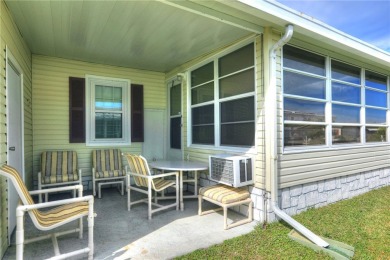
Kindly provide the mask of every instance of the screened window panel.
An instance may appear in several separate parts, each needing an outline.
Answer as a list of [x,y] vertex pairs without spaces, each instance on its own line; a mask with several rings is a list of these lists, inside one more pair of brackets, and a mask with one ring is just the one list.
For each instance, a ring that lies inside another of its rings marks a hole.
[[181,112],[181,84],[177,84],[170,88],[170,115],[179,115]]
[[224,123],[232,122],[247,121],[253,121],[255,117],[254,98],[255,97],[246,97],[248,98],[244,98],[230,101],[224,102],[221,103],[221,122]]
[[312,53],[287,45],[283,47],[283,66],[289,68],[307,72],[323,76],[325,76],[325,57]]
[[255,126],[254,122],[249,122],[251,123],[244,123],[222,124],[221,127],[221,145],[242,146],[254,146],[255,142]]
[[97,112],[99,113],[95,113],[95,138],[98,139],[122,138],[122,114],[114,113],[105,113]]
[[385,125],[386,123],[386,110],[382,110],[376,109],[366,108],[366,123],[369,124],[381,124]]
[[214,125],[210,125],[194,126],[193,124],[192,131],[192,143],[197,144],[204,144],[213,145],[214,143]]
[[232,73],[249,67],[254,66],[254,44],[252,43],[248,45],[229,54],[219,59],[219,76],[221,77]]
[[358,143],[360,142],[360,127],[350,126],[333,126],[332,129],[332,140],[333,144]]
[[247,70],[227,77],[222,79],[220,79],[219,84],[220,90],[219,92],[220,98],[230,97],[233,96],[254,91],[254,85],[255,87],[254,78],[254,68]]
[[386,142],[387,138],[387,134],[386,129],[385,127],[366,127],[366,142]]
[[366,95],[366,105],[373,106],[381,107],[386,108],[387,106],[387,93],[366,89],[365,93]]
[[192,105],[198,104],[214,100],[214,82],[210,82],[210,83],[196,87],[196,88],[191,89],[191,101]]
[[177,117],[175,118],[171,118],[170,123],[170,147],[174,149],[181,149],[181,117]]
[[192,123],[193,125],[206,124],[213,124],[214,122],[214,106],[212,105],[206,105],[208,106],[204,106],[193,108],[192,109]]
[[213,80],[214,76],[214,67],[213,62],[211,62],[191,72],[191,87],[193,87],[206,82]]
[[332,60],[331,64],[332,70],[332,78],[335,79],[347,82],[356,84],[360,84],[361,83],[360,72],[360,68],[343,63],[338,61]]
[[295,73],[290,72],[288,71],[284,71],[284,80],[283,78],[284,86],[284,93],[287,94],[296,95],[315,98],[321,99],[325,99],[325,80]]
[[370,71],[366,71],[365,76],[365,80],[366,86],[374,88],[381,90],[387,90],[387,77]]
[[332,107],[332,122],[337,123],[360,123],[360,107],[358,107],[339,105],[333,104]]
[[325,126],[311,125],[298,125],[284,124],[284,146],[288,147],[301,146],[312,146],[325,145]]
[[321,122],[325,122],[325,103],[311,101],[303,100],[288,98],[284,98],[284,120],[295,121],[306,121]]
[[342,102],[357,104],[361,104],[361,88],[343,84],[335,82],[332,82],[332,100]]

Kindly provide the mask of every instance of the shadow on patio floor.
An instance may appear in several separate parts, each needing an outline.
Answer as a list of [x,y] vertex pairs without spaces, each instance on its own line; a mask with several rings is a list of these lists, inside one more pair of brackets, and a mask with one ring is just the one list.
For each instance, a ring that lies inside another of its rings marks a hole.
[[[198,206],[198,201],[194,199],[184,201],[185,211],[178,211],[170,209],[154,214],[152,220],[147,220],[147,204],[143,203],[133,206],[129,213],[126,209],[127,195],[121,196],[116,189],[102,189],[102,199],[95,198],[95,211],[97,215],[94,228],[94,242],[95,246],[94,259],[170,259],[193,251],[200,248],[205,248],[223,241],[253,231],[256,221],[227,230],[223,230],[223,217],[222,212],[201,216],[197,216]],[[42,259],[54,256],[54,252],[51,239],[25,245],[24,259]],[[88,237],[87,223],[84,219],[84,237],[81,241],[75,233],[63,236],[58,238],[61,253],[69,252],[86,246]],[[31,222],[30,218],[26,216],[26,238],[40,234]],[[6,252],[4,259],[15,259],[15,253],[16,247],[13,243]],[[229,210],[228,221],[235,221],[244,217]],[[54,200],[60,196],[68,198],[68,194],[51,195],[50,200]],[[215,206],[204,201],[204,210]],[[68,224],[67,228],[75,226],[77,222]],[[85,259],[87,255],[83,255],[75,259]],[[133,195],[138,196],[139,193]]]

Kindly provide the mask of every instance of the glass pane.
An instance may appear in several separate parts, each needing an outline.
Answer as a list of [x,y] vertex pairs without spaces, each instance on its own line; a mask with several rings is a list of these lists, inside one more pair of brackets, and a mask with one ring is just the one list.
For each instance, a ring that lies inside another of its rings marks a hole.
[[354,143],[359,143],[360,141],[360,127],[350,126],[335,126],[333,127],[332,128],[332,140],[333,144]]
[[332,67],[332,78],[335,79],[344,81],[356,84],[360,84],[361,83],[360,76],[360,68],[356,67],[343,63],[333,60],[332,61],[331,65]]
[[325,57],[311,53],[311,52],[306,51],[287,45],[283,47],[283,66],[286,67],[315,74],[325,76]]
[[299,121],[308,121],[321,122],[325,122],[325,103],[302,100],[293,99],[289,98],[284,98],[284,120]]
[[366,108],[366,124],[386,124],[386,110],[380,110],[376,109]]
[[221,145],[244,146],[254,146],[255,140],[255,126],[254,122],[250,123],[244,123],[226,124],[222,124],[221,127]]
[[170,147],[174,149],[181,149],[181,117],[177,117],[175,118],[171,118],[170,123]]
[[339,123],[360,123],[360,107],[356,107],[340,105],[333,104],[332,107],[332,122]]
[[170,88],[170,114],[171,116],[176,115],[180,115],[181,113],[181,83]]
[[208,106],[195,107],[197,108],[192,108],[192,123],[193,125],[208,124],[214,124],[214,105],[206,105]]
[[220,77],[249,67],[254,66],[254,44],[252,43],[248,45],[225,56],[219,59],[219,75]]
[[366,86],[382,90],[387,90],[387,77],[373,72],[367,71],[366,72],[365,78],[366,80]]
[[213,62],[211,62],[191,72],[191,87],[213,80],[214,76],[214,73]]
[[385,127],[366,127],[366,142],[386,142],[387,138],[386,129]]
[[311,145],[309,146],[316,145],[325,145],[325,126],[305,125],[290,125],[286,124],[284,127],[284,146],[289,147],[296,146]]
[[286,71],[284,71],[284,80],[283,78],[284,86],[284,93],[289,94],[317,98],[321,99],[325,99],[325,80],[294,73]]
[[193,105],[213,100],[214,98],[214,82],[210,82],[210,83],[191,89],[191,100]]
[[102,110],[121,111],[122,109],[122,88],[120,87],[116,87],[106,86],[96,85],[95,90],[95,110]]
[[226,102],[221,103],[221,122],[224,123],[230,122],[249,121],[254,121],[254,97],[247,97],[249,98],[245,98]]
[[361,103],[361,97],[360,99],[361,94],[361,90],[360,88],[347,85],[334,82],[332,82],[332,100],[337,101],[350,103],[359,104]]
[[241,72],[237,74],[232,75],[222,79],[221,78],[219,82],[220,86],[220,93],[219,91],[220,98],[223,98],[232,96],[244,93],[253,92],[254,90],[255,83],[254,82],[254,69],[249,69],[249,70]]
[[365,94],[366,92],[366,105],[381,107],[387,108],[387,94],[382,92],[378,92],[373,90],[366,89]]
[[192,129],[192,143],[197,144],[207,144],[214,145],[214,125],[208,125],[204,126],[193,126]]
[[98,139],[121,138],[122,138],[122,114],[116,113],[96,113],[95,116],[95,138]]

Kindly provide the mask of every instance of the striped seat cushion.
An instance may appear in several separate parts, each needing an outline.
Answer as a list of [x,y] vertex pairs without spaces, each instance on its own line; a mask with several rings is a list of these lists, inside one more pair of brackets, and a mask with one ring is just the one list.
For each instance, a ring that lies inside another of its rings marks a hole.
[[42,184],[48,184],[68,182],[74,181],[78,181],[79,177],[77,169],[77,153],[74,151],[44,151],[41,156],[41,162]]
[[79,202],[75,203],[68,204],[58,207],[57,207],[47,211],[43,211],[37,210],[33,211],[40,225],[44,227],[49,227],[62,222],[70,218],[77,218],[81,216],[84,216],[88,215],[88,202]]
[[127,175],[124,170],[123,172],[122,165],[121,151],[118,149],[107,149],[103,150],[93,150],[92,155],[93,162],[93,166],[95,170],[95,178],[100,178],[119,177]]
[[242,188],[236,188],[220,184],[216,184],[218,185],[203,187],[199,190],[199,194],[203,196],[219,202],[222,203],[227,204],[232,203],[249,198],[250,194],[249,193],[246,189]]
[[168,187],[175,185],[175,181],[171,180],[166,180],[162,178],[158,178],[160,179],[154,179],[152,183],[153,185],[154,190],[159,191],[166,189]]

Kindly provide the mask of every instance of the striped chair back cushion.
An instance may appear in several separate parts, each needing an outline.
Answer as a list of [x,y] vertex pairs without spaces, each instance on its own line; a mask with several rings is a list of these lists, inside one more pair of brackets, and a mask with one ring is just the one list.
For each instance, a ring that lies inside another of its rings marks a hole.
[[[27,212],[30,214],[31,218],[35,218],[39,225],[45,227],[49,227],[56,224],[61,222],[69,218],[73,218],[77,216],[83,215],[83,216],[88,214],[88,202],[78,202],[54,208],[47,211],[42,211],[35,209]],[[10,178],[10,179],[15,187],[21,200],[24,205],[33,205],[34,202],[26,187],[17,170],[12,167],[7,165],[3,165],[0,169],[0,175]]]
[[42,184],[61,183],[63,182],[78,181],[79,179],[77,168],[77,153],[74,151],[46,151],[41,154],[41,160]]
[[[132,173],[134,173],[147,176],[150,175],[149,169],[146,160],[141,156],[130,154],[125,154],[125,156],[128,162],[131,174]],[[136,177],[138,176],[133,176],[136,184],[137,186],[148,187],[148,183],[146,178]]]
[[116,177],[125,176],[125,172],[122,168],[122,162],[121,151],[118,149],[109,149],[105,150],[93,150],[92,152],[93,166],[95,170],[95,178],[103,178]]

